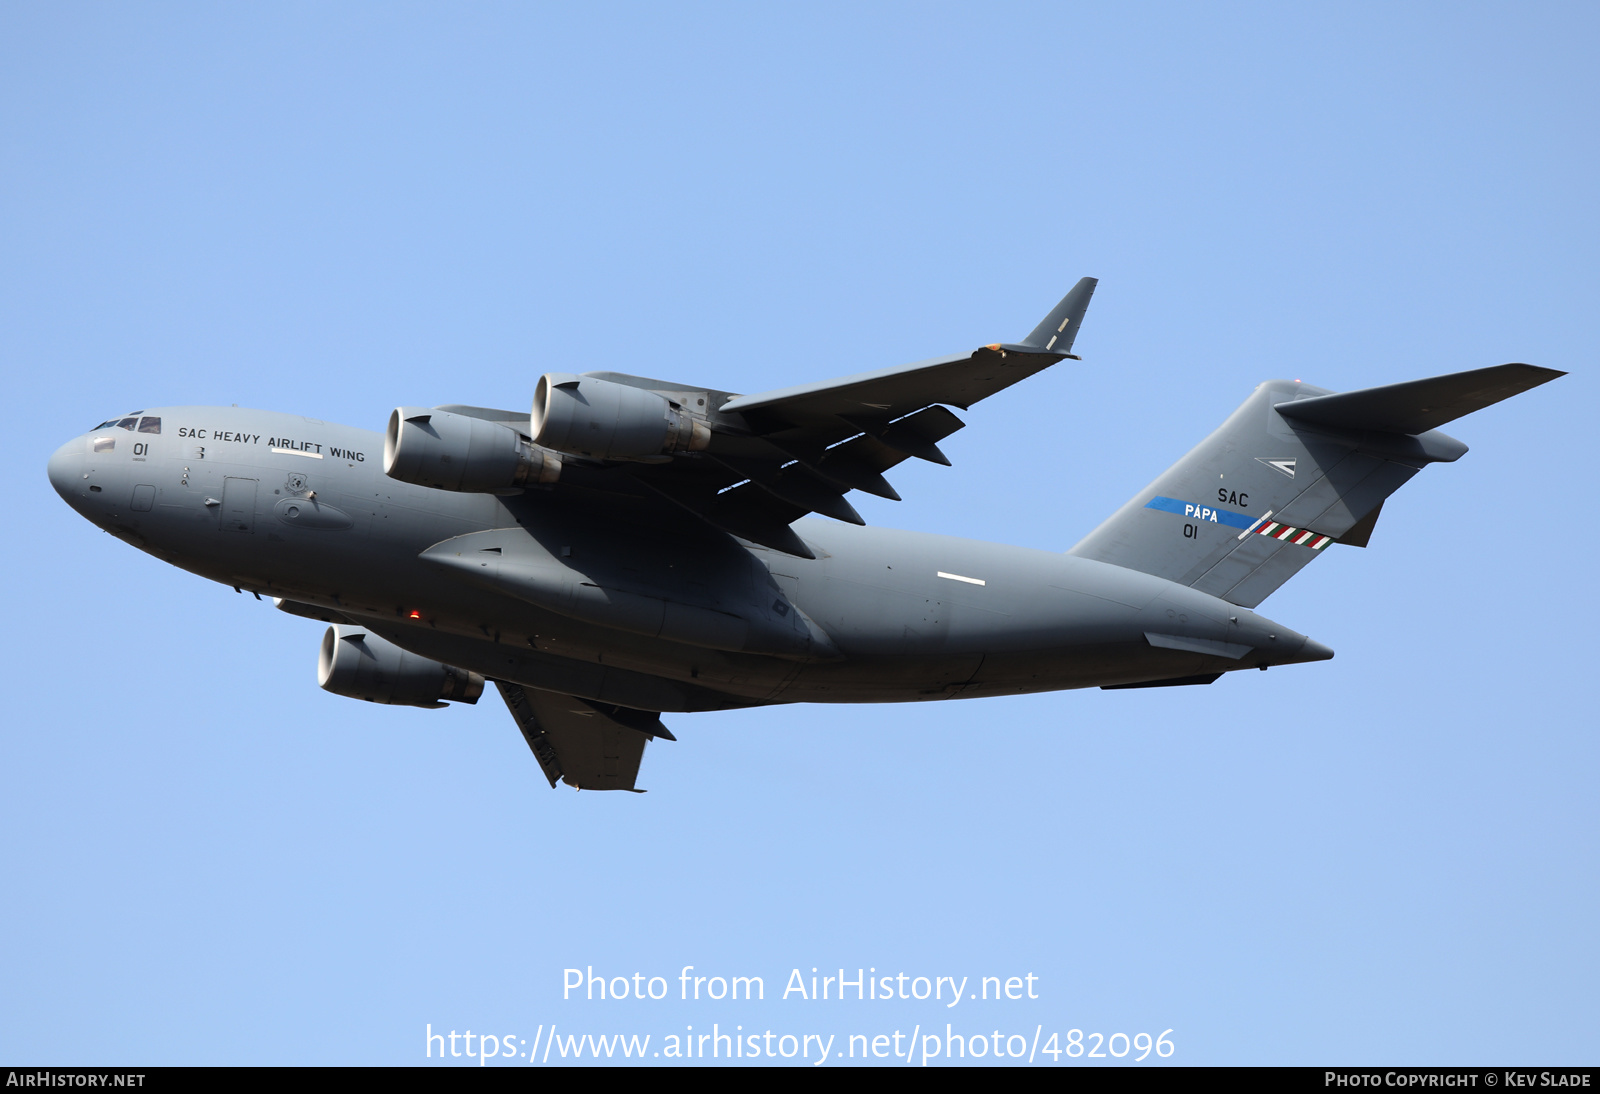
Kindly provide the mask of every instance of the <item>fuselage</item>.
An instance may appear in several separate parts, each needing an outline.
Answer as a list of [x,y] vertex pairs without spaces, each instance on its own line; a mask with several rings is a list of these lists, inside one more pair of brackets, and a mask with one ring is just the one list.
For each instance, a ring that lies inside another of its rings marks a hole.
[[[1229,670],[1325,659],[1332,651],[1255,613],[1173,582],[1090,559],[956,538],[805,519],[794,527],[817,557],[804,559],[734,539],[644,488],[607,486],[603,477],[495,494],[458,493],[402,483],[384,475],[382,434],[293,415],[237,408],[165,407],[114,420],[63,445],[49,460],[51,484],[85,518],[154,556],[215,581],[285,601],[290,611],[355,621],[414,653],[526,686],[655,711],[702,710],[780,702],[886,702],[997,695],[1178,679]],[[521,573],[565,573],[577,594],[591,594],[608,610],[622,602],[652,605],[657,622],[609,625],[614,618],[531,594]]]

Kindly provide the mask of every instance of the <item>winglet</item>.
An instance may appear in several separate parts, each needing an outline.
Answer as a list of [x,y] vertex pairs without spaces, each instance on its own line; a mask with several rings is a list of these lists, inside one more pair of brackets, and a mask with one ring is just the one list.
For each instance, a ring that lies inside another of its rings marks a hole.
[[1083,277],[1020,345],[1071,357],[1071,349],[1098,281],[1092,277]]

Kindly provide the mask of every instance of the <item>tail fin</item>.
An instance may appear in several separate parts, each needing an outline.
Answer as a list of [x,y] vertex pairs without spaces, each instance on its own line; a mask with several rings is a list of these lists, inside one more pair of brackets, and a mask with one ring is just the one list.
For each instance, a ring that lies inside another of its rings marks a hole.
[[1225,423],[1068,552],[1173,580],[1245,607],[1255,607],[1333,542],[1365,547],[1384,500],[1430,462],[1453,462],[1467,451],[1466,445],[1438,431],[1437,426],[1566,374],[1525,364],[1506,365],[1341,394],[1297,382],[1265,382]]

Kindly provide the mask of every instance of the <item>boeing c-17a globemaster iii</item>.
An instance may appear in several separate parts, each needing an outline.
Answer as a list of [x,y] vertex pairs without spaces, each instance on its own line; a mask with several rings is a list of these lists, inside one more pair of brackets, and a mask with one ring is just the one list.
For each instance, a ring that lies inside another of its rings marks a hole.
[[1564,374],[1517,363],[1339,394],[1296,381],[1266,381],[1219,428],[1065,554],[865,526],[847,497],[853,490],[897,500],[886,474],[909,457],[948,465],[939,444],[965,424],[954,414],[1068,357],[1096,284],[1084,277],[1027,337],[923,362],[746,396],[615,372],[548,373],[536,382],[531,413],[456,405],[396,408],[382,434],[287,414],[219,407],[160,407],[108,420],[61,447],[48,462],[52,485],[85,518],[158,558],[235,588],[273,597],[283,611],[332,624],[322,638],[318,679],[329,692],[374,702],[429,707],[475,701],[492,680],[548,779],[584,789],[633,789],[646,742],[673,738],[658,716],[779,703],[869,703],[980,697],[1068,689],[1210,684],[1224,672],[1325,660],[1332,650],[1252,610],[1278,587],[1335,545],[1365,546],[1386,498],[1429,463],[1455,461],[1468,449],[1437,427]]

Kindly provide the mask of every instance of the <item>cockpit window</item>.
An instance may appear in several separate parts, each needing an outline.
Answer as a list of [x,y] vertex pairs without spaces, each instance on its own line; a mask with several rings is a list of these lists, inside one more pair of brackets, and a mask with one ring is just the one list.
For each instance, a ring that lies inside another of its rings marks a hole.
[[138,417],[129,417],[122,419],[116,423],[118,427],[130,431],[134,431],[139,420]]
[[159,435],[161,432],[161,418],[154,416],[146,416],[141,419],[138,428],[138,432],[146,434],[155,434]]

